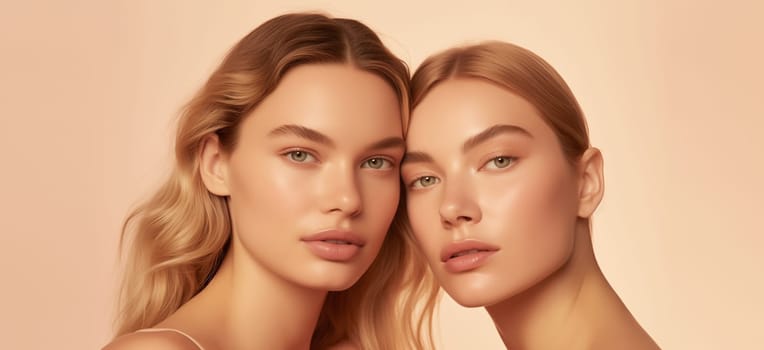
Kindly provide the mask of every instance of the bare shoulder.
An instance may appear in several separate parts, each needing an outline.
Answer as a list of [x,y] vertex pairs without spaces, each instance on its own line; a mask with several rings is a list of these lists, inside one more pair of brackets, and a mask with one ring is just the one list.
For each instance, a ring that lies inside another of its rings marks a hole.
[[146,349],[169,350],[198,350],[198,347],[186,337],[178,333],[166,331],[160,331],[156,332],[136,332],[124,335],[117,338],[105,346],[102,350],[131,350]]
[[348,340],[345,340],[330,347],[329,350],[360,350],[361,348],[355,344]]

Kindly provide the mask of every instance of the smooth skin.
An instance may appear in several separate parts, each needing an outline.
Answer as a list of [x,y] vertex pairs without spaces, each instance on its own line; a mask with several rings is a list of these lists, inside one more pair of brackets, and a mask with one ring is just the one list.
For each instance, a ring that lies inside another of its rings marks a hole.
[[[400,188],[399,167],[404,151],[399,103],[393,89],[380,77],[344,64],[308,64],[291,69],[277,87],[242,123],[235,149],[229,153],[223,150],[216,135],[207,136],[200,158],[202,179],[210,193],[227,197],[233,225],[231,247],[218,272],[206,288],[155,328],[174,328],[188,333],[207,350],[240,349],[308,349],[321,308],[328,292],[349,289],[366,271],[377,255],[397,208]],[[338,230],[357,234],[365,243],[349,261],[331,261],[316,255],[307,245],[303,238],[328,230]],[[138,332],[119,338],[105,349],[197,349],[187,338],[173,332]],[[347,342],[339,345],[339,349],[356,348]]]
[[[454,78],[436,85],[414,109],[407,138],[407,152],[402,168],[402,178],[406,186],[408,213],[415,236],[438,280],[451,297],[463,306],[486,307],[507,347],[513,349],[655,349],[659,348],[635,320],[603,276],[594,257],[591,241],[589,219],[602,199],[604,187],[602,155],[596,148],[590,148],[574,163],[567,159],[555,134],[530,103],[519,96],[490,82],[472,78]],[[447,262],[456,256],[442,256],[457,244],[476,244],[486,249],[483,257],[467,260],[468,269],[455,272]]]

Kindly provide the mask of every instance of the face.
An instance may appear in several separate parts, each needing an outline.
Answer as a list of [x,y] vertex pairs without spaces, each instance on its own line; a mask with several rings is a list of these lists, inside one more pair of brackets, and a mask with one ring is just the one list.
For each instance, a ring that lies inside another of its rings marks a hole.
[[224,174],[234,230],[234,238],[255,264],[275,276],[305,287],[327,290],[343,290],[355,283],[371,264],[380,249],[397,207],[399,199],[399,167],[404,151],[399,103],[394,91],[382,78],[347,65],[331,64],[310,64],[296,67],[287,73],[274,91],[241,123],[236,146],[226,160]]
[[546,278],[566,262],[572,252],[578,204],[576,171],[565,158],[555,134],[529,102],[503,88],[486,81],[475,79],[452,79],[437,85],[413,111],[407,142],[408,149],[402,168],[402,176],[407,188],[408,213],[415,236],[438,280],[455,301],[465,306],[489,306],[512,297]]

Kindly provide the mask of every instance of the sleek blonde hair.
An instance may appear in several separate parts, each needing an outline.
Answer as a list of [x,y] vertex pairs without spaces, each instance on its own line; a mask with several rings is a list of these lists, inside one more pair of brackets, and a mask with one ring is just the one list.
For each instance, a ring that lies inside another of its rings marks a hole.
[[[175,143],[176,162],[170,177],[152,197],[129,214],[123,226],[120,247],[128,246],[117,321],[117,336],[154,325],[166,318],[200,291],[214,274],[227,250],[232,230],[226,198],[209,193],[200,178],[199,159],[202,140],[211,133],[217,134],[225,151],[230,153],[236,147],[238,126],[262,100],[272,92],[289,69],[302,64],[339,63],[348,64],[383,78],[399,97],[404,133],[408,122],[409,108],[409,72],[407,66],[387,49],[369,28],[354,20],[328,17],[320,14],[287,14],[272,19],[259,26],[237,43],[184,110],[179,121]],[[423,348],[431,342],[432,309],[423,305],[420,296],[429,292],[435,283],[415,249],[410,235],[404,233],[403,216],[396,215],[377,258],[357,283],[347,290],[329,293],[313,336],[311,348],[323,348],[344,340],[351,340],[365,349],[400,349]]]
[[576,161],[590,145],[587,127],[583,112],[569,87],[555,69],[546,61],[531,51],[510,43],[495,41],[489,41],[474,45],[453,48],[431,56],[425,60],[415,73],[412,80],[412,109],[416,107],[433,88],[443,81],[458,78],[476,78],[490,82],[506,89],[520,96],[533,105],[556,135],[567,158],[571,163]]

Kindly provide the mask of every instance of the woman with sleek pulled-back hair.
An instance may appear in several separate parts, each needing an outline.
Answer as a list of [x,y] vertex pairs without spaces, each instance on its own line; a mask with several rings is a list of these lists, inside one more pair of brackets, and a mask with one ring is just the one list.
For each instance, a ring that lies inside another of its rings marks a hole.
[[408,121],[409,79],[407,66],[387,49],[370,29],[357,21],[314,14],[289,14],[270,19],[239,41],[186,107],[180,119],[175,141],[175,167],[169,178],[153,196],[127,216],[121,239],[127,253],[121,293],[117,337],[105,349],[320,349],[337,347],[372,349],[417,349],[429,344],[430,307],[420,307],[421,300],[434,303],[433,284],[423,264],[417,264],[412,243],[396,214],[400,193],[399,165],[404,153],[404,133]]
[[431,56],[417,69],[412,81],[412,115],[407,136],[407,152],[402,167],[408,213],[414,236],[438,281],[454,300],[466,307],[486,307],[508,349],[656,349],[657,345],[632,316],[599,269],[592,249],[590,219],[603,195],[604,184],[602,155],[598,149],[591,147],[584,115],[572,92],[558,73],[542,58],[519,46],[501,42],[486,42],[480,44],[455,48]]

